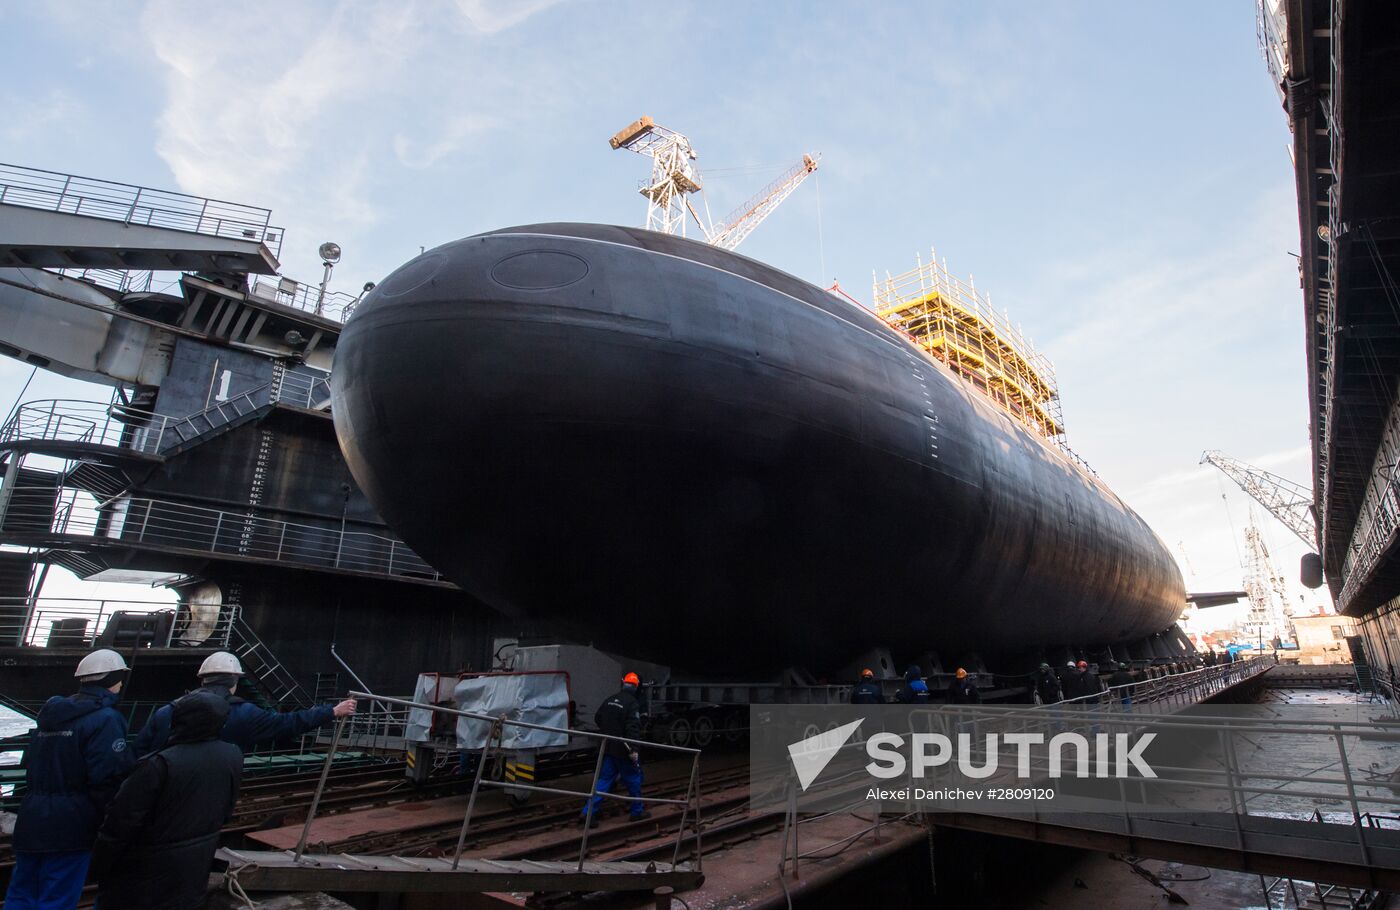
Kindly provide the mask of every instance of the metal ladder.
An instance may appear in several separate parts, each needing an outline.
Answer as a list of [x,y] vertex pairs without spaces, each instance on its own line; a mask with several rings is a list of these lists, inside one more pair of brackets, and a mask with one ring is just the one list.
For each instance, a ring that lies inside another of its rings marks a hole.
[[161,452],[165,454],[198,441],[270,405],[276,397],[271,383],[263,385],[222,402],[217,402],[203,410],[170,424],[166,429],[167,438],[161,442]]
[[288,704],[298,707],[306,707],[313,704],[302,687],[242,617],[241,613],[232,621],[230,643],[233,653],[238,657],[244,668],[245,674],[253,679],[271,702],[279,708]]
[[338,698],[341,691],[339,683],[339,672],[324,673],[318,672],[315,676],[313,699],[316,704],[321,704]]

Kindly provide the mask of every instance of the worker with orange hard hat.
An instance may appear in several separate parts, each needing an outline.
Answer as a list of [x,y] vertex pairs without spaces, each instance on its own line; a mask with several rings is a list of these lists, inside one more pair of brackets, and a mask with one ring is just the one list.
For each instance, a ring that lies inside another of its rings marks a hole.
[[959,667],[956,671],[954,680],[950,683],[947,693],[947,701],[951,704],[979,704],[981,700],[980,692],[976,686],[971,680],[966,669]]
[[621,690],[606,700],[595,714],[595,723],[599,732],[618,739],[607,739],[602,743],[603,755],[594,795],[586,802],[579,819],[586,826],[597,823],[597,812],[605,798],[600,794],[609,793],[620,777],[633,801],[629,804],[629,817],[634,821],[646,819],[650,814],[640,799],[643,779],[638,748],[641,736],[641,701],[639,697],[640,679],[636,673],[630,671],[623,676]]
[[884,702],[882,686],[874,680],[873,671],[867,668],[861,671],[861,681],[853,688],[850,700],[850,704],[880,704]]

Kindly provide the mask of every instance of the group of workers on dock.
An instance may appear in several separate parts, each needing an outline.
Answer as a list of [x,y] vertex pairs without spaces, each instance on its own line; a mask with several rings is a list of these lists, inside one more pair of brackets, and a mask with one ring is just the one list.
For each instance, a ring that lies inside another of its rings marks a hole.
[[235,695],[243,670],[236,656],[224,651],[208,656],[198,671],[200,687],[155,711],[130,746],[125,716],[116,709],[130,670],[118,652],[101,648],[85,656],[77,666],[78,693],[50,698],[37,714],[37,726],[24,755],[27,791],[20,806],[13,837],[16,863],[5,898],[8,910],[69,910],[76,907],[87,879],[96,880],[101,910],[156,907],[180,910],[202,906],[220,830],[231,816],[240,786],[244,753],[262,744],[306,733],[356,711],[354,699],[287,713],[262,708]]
[[[1058,671],[1045,661],[1031,675],[1030,695],[1037,704],[1053,704],[1101,697],[1112,690],[1115,698],[1125,704],[1132,703],[1132,686],[1146,681],[1207,666],[1229,663],[1237,659],[1231,651],[1218,654],[1212,650],[1193,659],[1132,669],[1127,662],[1110,661],[1100,664],[1094,673],[1086,660],[1070,661]],[[893,696],[892,703],[917,705],[933,703],[934,697],[918,665],[911,665],[906,671],[903,684]],[[983,696],[965,668],[958,667],[944,693],[943,702],[949,704],[980,704]],[[851,691],[850,704],[891,704],[884,696],[884,687],[874,677],[873,671],[869,668],[861,670],[861,678]]]

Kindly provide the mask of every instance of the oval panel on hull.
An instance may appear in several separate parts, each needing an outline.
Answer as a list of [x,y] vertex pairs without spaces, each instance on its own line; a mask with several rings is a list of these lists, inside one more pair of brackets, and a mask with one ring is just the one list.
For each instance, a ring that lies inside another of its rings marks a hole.
[[448,258],[445,254],[434,252],[425,255],[399,268],[378,285],[376,290],[379,296],[391,298],[398,297],[416,290],[433,279],[441,270]]
[[581,280],[588,274],[589,268],[587,261],[573,254],[550,250],[520,252],[506,257],[495,264],[491,271],[492,280],[505,287],[523,290],[544,290],[561,288]]

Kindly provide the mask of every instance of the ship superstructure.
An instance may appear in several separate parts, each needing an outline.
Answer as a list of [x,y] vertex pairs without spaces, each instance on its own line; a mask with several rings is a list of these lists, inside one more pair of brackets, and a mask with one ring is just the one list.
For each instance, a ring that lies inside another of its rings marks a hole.
[[[13,659],[0,682],[0,695],[24,703],[60,690],[78,652],[102,644],[131,652],[143,669],[132,682],[137,699],[187,687],[195,660],[217,647],[239,652],[271,703],[307,703],[348,683],[330,645],[368,685],[398,685],[402,666],[486,666],[493,617],[436,572],[390,530],[361,493],[340,456],[330,415],[329,366],[342,326],[357,298],[276,274],[283,233],[264,209],[14,166],[0,166],[0,351],[41,368],[106,385],[111,392],[92,401],[23,401],[0,429],[0,544],[5,544],[0,596],[0,654]],[[55,564],[85,579],[163,584],[180,595],[174,610],[160,611],[139,603],[85,602],[41,597],[45,574]]]

